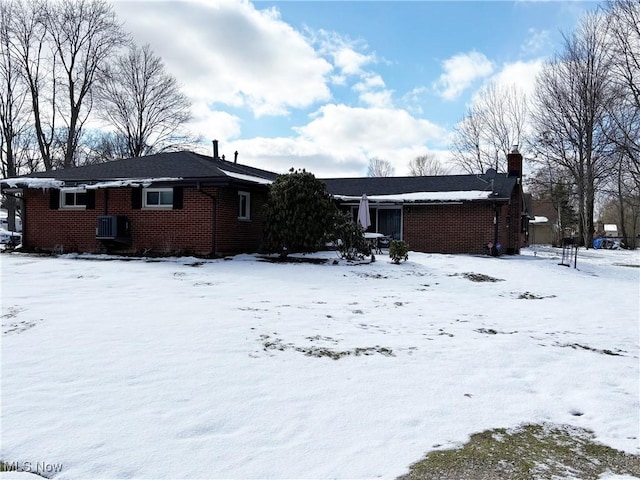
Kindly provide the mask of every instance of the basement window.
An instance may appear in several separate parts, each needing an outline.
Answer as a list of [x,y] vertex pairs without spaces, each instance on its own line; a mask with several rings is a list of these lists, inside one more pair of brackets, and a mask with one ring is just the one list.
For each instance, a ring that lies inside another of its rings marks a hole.
[[169,209],[173,208],[173,188],[148,188],[144,189],[143,198],[143,208],[160,209]]
[[60,192],[60,208],[65,209],[86,209],[87,205],[87,195],[86,190],[82,189],[61,189]]
[[250,220],[250,193],[248,192],[239,191],[238,194],[239,204],[239,208],[238,219],[245,220]]

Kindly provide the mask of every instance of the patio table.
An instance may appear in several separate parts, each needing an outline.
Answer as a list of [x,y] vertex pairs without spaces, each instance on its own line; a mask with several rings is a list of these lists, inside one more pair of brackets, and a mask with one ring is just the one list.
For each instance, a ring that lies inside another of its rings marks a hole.
[[364,232],[364,238],[369,242],[372,252],[378,254],[382,254],[382,251],[379,245],[378,239],[386,237],[383,233],[369,232]]

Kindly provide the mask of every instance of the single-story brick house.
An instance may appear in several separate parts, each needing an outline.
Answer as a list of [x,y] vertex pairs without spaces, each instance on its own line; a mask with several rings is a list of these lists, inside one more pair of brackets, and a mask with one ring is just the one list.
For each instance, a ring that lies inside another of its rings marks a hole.
[[214,158],[186,151],[159,154],[43,173],[0,181],[3,193],[21,192],[23,203],[23,246],[30,250],[95,252],[113,250],[121,253],[223,255],[257,251],[262,239],[262,208],[267,198],[269,185],[278,175],[274,173],[242,165],[219,158],[215,147]]
[[[0,181],[3,194],[20,194],[23,200],[23,246],[29,250],[97,252],[111,249],[122,253],[222,255],[259,251],[262,239],[263,207],[266,201],[269,186],[278,174],[219,158],[214,141],[214,157],[184,151],[159,154],[37,174]],[[361,195],[368,194],[373,230],[397,239],[404,239],[414,251],[446,253],[497,253],[496,244],[503,253],[518,253],[526,238],[527,218],[521,186],[522,156],[515,151],[508,158],[509,172],[504,174],[460,175],[429,177],[345,178],[325,179],[327,188],[341,208],[356,210]]]
[[369,230],[382,233],[392,238],[406,240],[411,250],[432,253],[500,253],[517,254],[526,243],[529,216],[522,189],[522,155],[515,150],[508,155],[508,173],[498,173],[490,171],[483,175],[454,175],[423,177],[390,177],[338,178],[325,180],[328,190],[343,208],[351,208],[355,219],[361,194],[366,193],[369,201],[372,225]]

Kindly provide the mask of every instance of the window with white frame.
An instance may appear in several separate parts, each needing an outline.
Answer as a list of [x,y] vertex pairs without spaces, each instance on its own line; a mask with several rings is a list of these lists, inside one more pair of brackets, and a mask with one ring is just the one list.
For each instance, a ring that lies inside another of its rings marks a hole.
[[87,203],[87,195],[86,190],[82,189],[60,189],[60,208],[73,209],[86,209]]
[[143,192],[143,208],[170,209],[173,207],[173,188],[146,188]]
[[248,192],[239,191],[238,194],[239,206],[238,219],[246,220],[250,220],[250,193]]

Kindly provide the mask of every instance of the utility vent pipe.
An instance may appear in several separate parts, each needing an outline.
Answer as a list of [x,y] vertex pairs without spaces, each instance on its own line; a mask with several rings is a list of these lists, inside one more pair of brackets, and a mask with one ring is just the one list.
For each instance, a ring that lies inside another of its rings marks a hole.
[[213,146],[213,156],[214,160],[218,160],[219,159],[218,146],[218,140],[212,140]]

